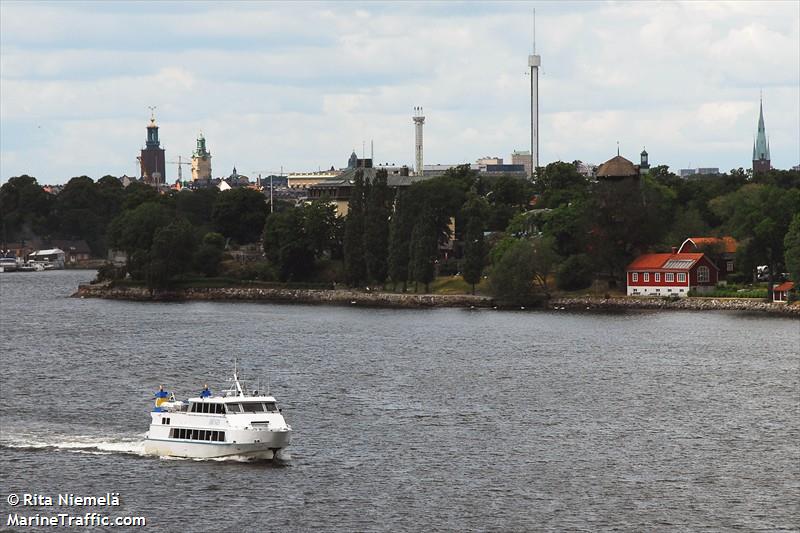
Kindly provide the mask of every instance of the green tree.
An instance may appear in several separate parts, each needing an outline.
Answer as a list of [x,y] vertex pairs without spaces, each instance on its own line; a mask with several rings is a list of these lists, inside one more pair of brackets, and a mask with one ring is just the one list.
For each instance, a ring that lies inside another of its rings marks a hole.
[[504,231],[510,220],[516,215],[526,209],[530,200],[533,196],[533,185],[528,179],[505,175],[495,177],[477,179],[473,190],[480,195],[482,190],[486,190],[485,197],[489,204],[485,217],[487,231]]
[[411,233],[414,226],[415,214],[412,210],[409,200],[409,194],[405,191],[400,191],[397,196],[394,213],[391,217],[389,243],[389,256],[388,260],[389,276],[396,288],[397,283],[402,283],[402,291],[406,292],[409,275]]
[[724,227],[743,244],[741,253],[737,251],[737,260],[741,258],[743,264],[752,268],[755,264],[765,264],[769,266],[769,284],[770,298],[774,274],[781,271],[784,264],[784,239],[794,216],[800,211],[800,189],[785,190],[773,185],[754,184],[746,184],[737,191],[715,198],[710,205],[711,209],[725,221]]
[[146,271],[146,278],[148,286],[152,288],[162,288],[168,286],[174,277],[187,271],[191,268],[194,252],[194,238],[192,226],[182,218],[172,222],[166,226],[155,230],[150,251],[150,261]]
[[49,218],[52,208],[53,196],[43,190],[35,178],[27,175],[12,177],[0,188],[0,220],[2,224],[0,236],[0,241],[9,242],[45,236],[48,232],[49,226]]
[[794,281],[796,285],[800,286],[800,212],[793,217],[784,239],[784,249],[785,263],[792,280]]
[[575,163],[568,163],[560,161],[548,164],[537,176],[537,184],[541,192],[541,197],[537,206],[553,208],[586,198],[589,190],[587,178],[578,172]]
[[211,228],[212,216],[214,205],[220,193],[216,187],[208,187],[195,190],[183,189],[175,197],[175,206],[177,214],[186,218],[193,226]]
[[464,280],[472,286],[472,293],[475,294],[475,285],[480,281],[483,270],[486,253],[484,239],[484,226],[485,214],[488,210],[488,205],[486,201],[475,193],[470,193],[463,209],[466,226],[464,237],[464,257],[462,263],[462,272]]
[[314,257],[318,259],[326,255],[333,256],[335,252],[334,249],[338,244],[336,237],[337,226],[339,222],[336,215],[336,209],[334,205],[328,202],[317,200],[303,208],[303,213],[304,219],[303,223],[305,232],[314,254]]
[[140,205],[149,202],[155,202],[159,200],[159,191],[154,187],[141,182],[134,182],[124,189],[124,196],[122,206],[123,211],[131,210],[134,209]]
[[194,254],[193,262],[195,270],[202,273],[208,277],[214,277],[219,275],[220,267],[225,243],[225,239],[220,233],[210,232],[205,234],[200,244]]
[[362,170],[358,170],[355,174],[348,204],[348,211],[345,221],[344,246],[344,261],[345,275],[347,282],[350,286],[359,286],[367,279],[367,272],[364,245],[365,217],[365,200],[368,193]]
[[435,275],[435,264],[438,254],[438,246],[439,242],[435,220],[435,216],[429,209],[420,214],[413,228],[410,243],[411,258],[410,273],[413,281],[425,284],[425,293],[429,292],[429,285]]
[[369,196],[366,202],[366,211],[364,217],[364,240],[365,262],[367,278],[381,285],[385,283],[388,273],[390,198],[390,192],[387,182],[387,170],[379,169],[369,189]]
[[615,281],[623,277],[625,267],[635,256],[646,251],[652,245],[661,242],[673,218],[675,199],[675,193],[646,175],[639,180],[603,181],[598,183],[591,199],[585,206],[591,226],[590,232],[591,238],[586,250]]
[[108,243],[111,248],[124,251],[127,256],[127,270],[134,279],[145,280],[149,263],[151,258],[150,253],[153,242],[153,238],[157,230],[168,225],[172,221],[173,216],[170,210],[161,204],[154,202],[148,202],[128,211],[124,211],[110,223],[108,230]]
[[589,256],[585,254],[571,255],[558,266],[556,274],[556,282],[559,289],[568,291],[584,289],[590,287],[592,283],[594,275],[594,266]]
[[54,214],[58,222],[58,229],[56,233],[59,237],[67,239],[85,239],[94,255],[105,255],[106,249],[104,239],[107,227],[115,213],[106,210],[107,205],[104,200],[109,195],[103,195],[100,189],[91,178],[84,176],[71,178],[61,192],[56,196]]
[[544,297],[537,289],[534,279],[536,273],[534,268],[535,256],[535,249],[532,242],[526,239],[520,239],[512,242],[492,270],[489,279],[490,287],[494,297],[503,305],[528,305],[541,301]]
[[315,254],[314,245],[305,229],[305,208],[299,207],[269,214],[265,226],[263,240],[263,247],[267,259],[278,268],[279,278],[283,281],[294,281],[305,280],[313,273]]
[[257,191],[245,188],[238,188],[218,193],[212,209],[212,220],[214,228],[226,237],[240,244],[244,244],[258,241],[262,234],[267,213],[267,208],[264,195]]

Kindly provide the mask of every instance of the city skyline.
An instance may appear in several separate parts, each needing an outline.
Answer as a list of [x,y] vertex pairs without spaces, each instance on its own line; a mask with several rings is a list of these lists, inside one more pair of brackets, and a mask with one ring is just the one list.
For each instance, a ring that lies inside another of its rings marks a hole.
[[[243,175],[276,170],[305,171],[345,166],[350,151],[374,140],[376,162],[414,165],[413,106],[425,107],[425,164],[465,163],[487,155],[508,158],[512,151],[530,148],[530,80],[526,74],[531,45],[531,9],[537,9],[537,53],[543,57],[539,83],[541,165],[557,160],[601,163],[615,154],[618,140],[621,154],[635,162],[645,145],[653,165],[668,164],[673,171],[690,167],[749,168],[762,88],[764,97],[764,115],[774,168],[789,168],[800,163],[800,5],[794,2],[748,3],[699,2],[683,3],[383,3],[235,4],[191,3],[30,3],[0,2],[0,182],[25,172],[45,183],[64,183],[74,175],[138,175],[137,161],[153,105],[167,161],[189,158],[201,130],[214,154],[214,175],[227,175],[234,164]],[[167,182],[175,182],[177,168],[167,165]]]

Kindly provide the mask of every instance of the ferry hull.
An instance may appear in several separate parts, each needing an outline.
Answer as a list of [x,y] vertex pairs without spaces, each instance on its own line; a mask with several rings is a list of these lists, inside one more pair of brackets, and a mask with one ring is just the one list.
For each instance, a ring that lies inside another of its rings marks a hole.
[[261,442],[247,443],[219,442],[220,443],[153,439],[147,438],[144,445],[144,453],[164,457],[196,458],[201,459],[231,458],[264,459],[268,460],[274,458],[275,452],[289,446],[289,432],[273,433],[275,437]]

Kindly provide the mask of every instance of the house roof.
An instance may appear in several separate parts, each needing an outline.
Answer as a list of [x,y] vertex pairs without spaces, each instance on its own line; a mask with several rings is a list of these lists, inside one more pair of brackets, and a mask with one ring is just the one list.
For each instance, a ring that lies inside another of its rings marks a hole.
[[68,250],[74,253],[82,253],[87,254],[91,253],[90,247],[88,245],[85,240],[52,240],[50,243],[53,248],[57,248],[63,250]]
[[638,176],[639,173],[636,167],[632,162],[621,156],[618,155],[600,165],[596,174],[599,177],[617,177]]
[[[357,170],[362,171],[365,182],[370,183],[375,179],[375,175],[380,168],[371,167],[373,168],[357,168],[347,169],[338,176],[334,178],[326,179],[321,180],[319,183],[309,186],[309,189],[333,189],[341,187],[351,187]],[[405,176],[394,174],[387,174],[387,185],[390,187],[405,187],[409,186],[413,183],[427,179],[427,177],[415,176]]]
[[654,253],[652,254],[644,254],[636,258],[628,265],[627,270],[650,270],[654,269],[675,270],[689,270],[705,255],[702,253]]
[[732,254],[737,252],[738,243],[732,236],[724,236],[722,237],[690,237],[685,240],[680,247],[679,252],[682,252],[688,244],[693,245],[694,249],[702,247],[709,247],[722,245],[724,253]]
[[772,291],[787,291],[792,290],[794,286],[794,282],[790,281],[788,281],[774,287]]

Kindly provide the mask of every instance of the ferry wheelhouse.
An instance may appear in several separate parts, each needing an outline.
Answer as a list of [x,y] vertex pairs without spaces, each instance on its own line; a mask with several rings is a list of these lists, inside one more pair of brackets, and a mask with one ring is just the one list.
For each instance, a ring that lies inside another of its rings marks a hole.
[[162,389],[156,393],[156,404],[151,414],[151,424],[145,440],[145,452],[152,455],[191,458],[224,458],[273,459],[275,455],[290,444],[291,428],[286,422],[272,394],[263,395],[256,391],[247,391],[240,381],[238,373],[235,369],[231,388],[219,396],[213,395],[207,387],[196,397],[181,401]]

